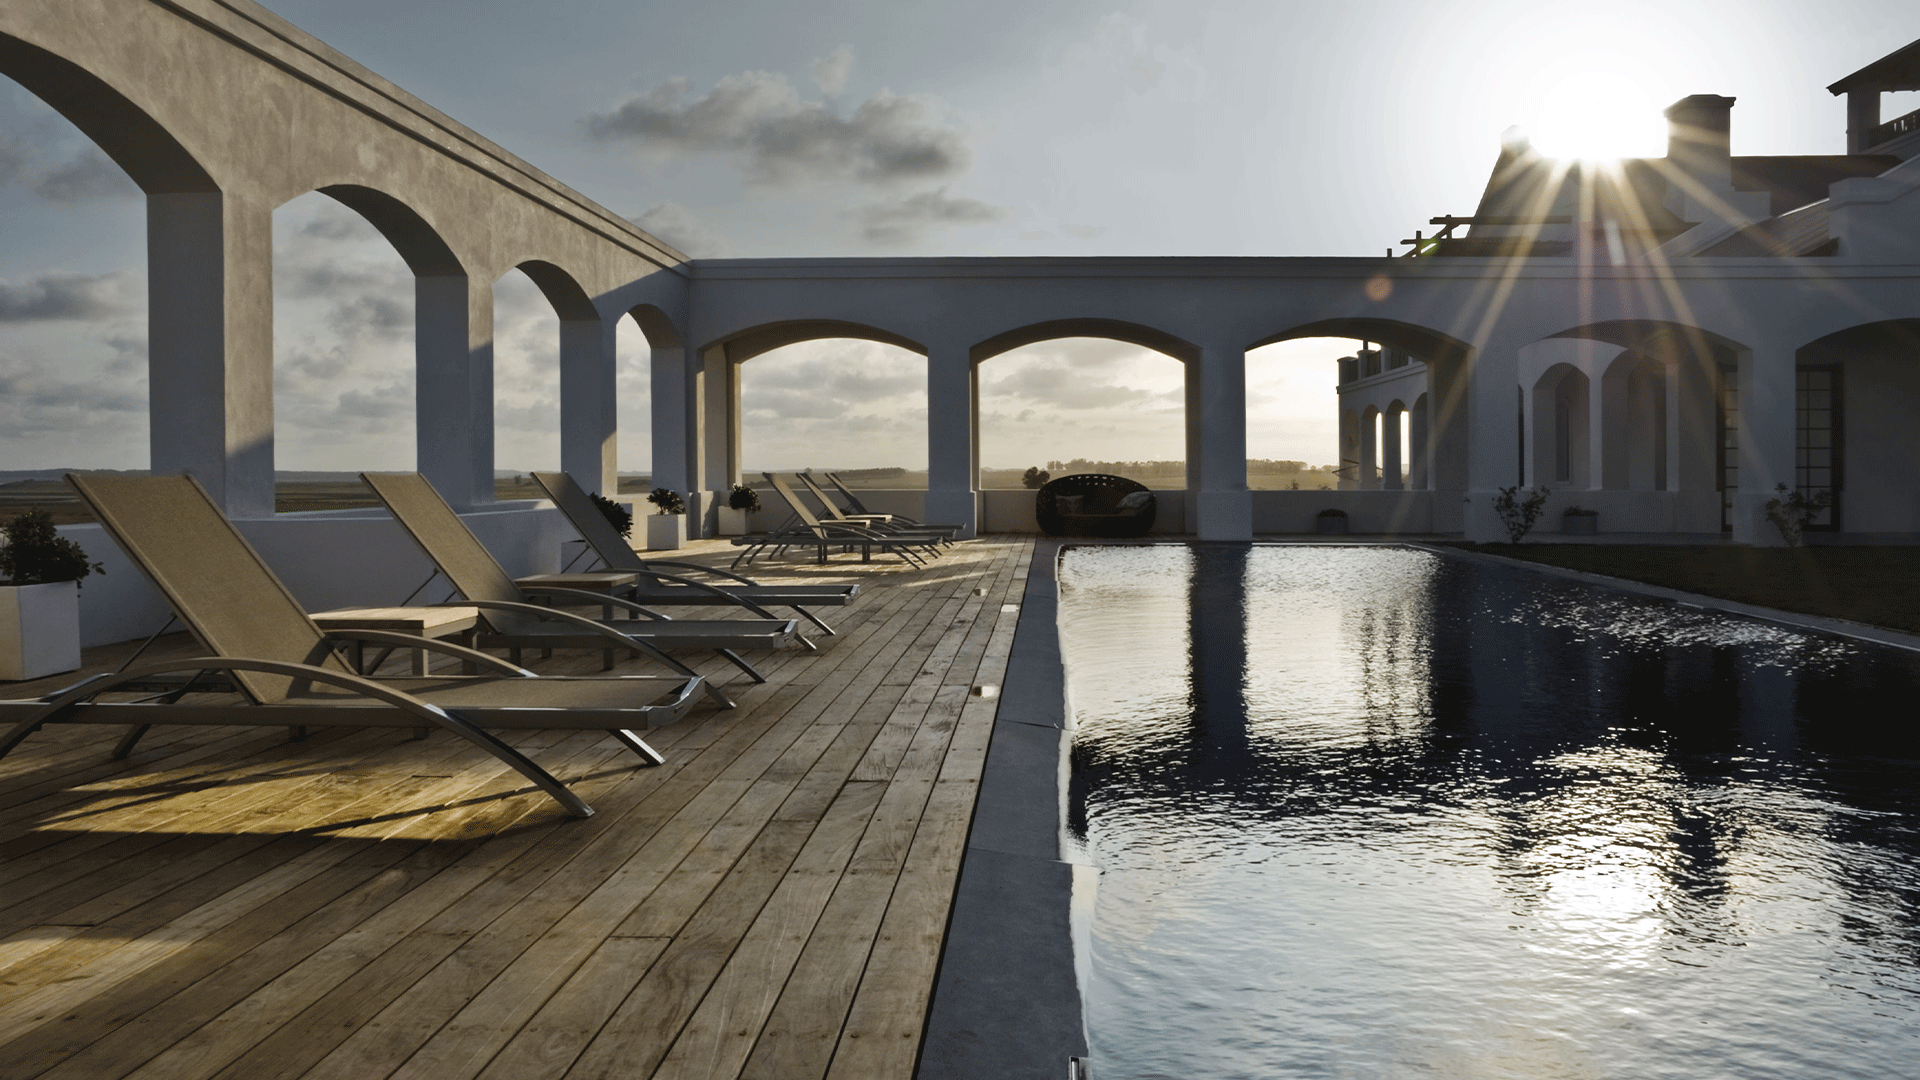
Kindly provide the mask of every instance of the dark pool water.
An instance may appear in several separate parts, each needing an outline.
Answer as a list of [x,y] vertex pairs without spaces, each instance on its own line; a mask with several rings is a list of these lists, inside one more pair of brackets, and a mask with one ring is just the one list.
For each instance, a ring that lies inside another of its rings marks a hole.
[[1061,564],[1061,627],[1076,734],[1068,824],[1099,871],[1091,920],[1087,1021],[1099,1080],[1130,1078],[1864,1078],[1920,1076],[1920,657],[1408,549],[1204,546],[1069,549]]

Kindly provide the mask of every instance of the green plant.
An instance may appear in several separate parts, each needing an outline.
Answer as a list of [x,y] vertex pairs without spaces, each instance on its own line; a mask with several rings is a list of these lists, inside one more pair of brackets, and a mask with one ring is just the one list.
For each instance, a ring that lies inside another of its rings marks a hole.
[[656,507],[656,514],[668,515],[685,513],[686,508],[684,500],[678,493],[666,488],[656,488],[647,496],[647,501]]
[[1789,547],[1801,546],[1804,528],[1834,504],[1831,490],[1822,489],[1809,496],[1798,490],[1789,490],[1785,484],[1776,484],[1777,496],[1766,503],[1765,510],[1768,520],[1774,524]]
[[736,483],[729,486],[728,505],[730,509],[749,512],[759,512],[762,508],[758,493],[753,488],[743,483]]
[[625,506],[597,493],[590,493],[590,497],[596,507],[615,529],[621,537],[628,538],[631,534],[633,513]]
[[1518,544],[1539,519],[1551,491],[1544,484],[1523,495],[1517,485],[1501,489],[1494,501],[1494,508],[1509,536],[1509,543]]
[[1570,505],[1563,512],[1563,517],[1598,517],[1598,510],[1593,510],[1584,509],[1576,505]]
[[11,586],[82,580],[92,572],[104,572],[104,568],[99,562],[89,562],[83,549],[76,542],[58,535],[48,513],[38,510],[30,510],[17,515],[0,528],[7,544],[0,551],[0,576]]
[[1337,508],[1327,508],[1318,512],[1318,517],[1325,518],[1345,518],[1349,516],[1345,510]]
[[1050,479],[1049,473],[1036,467],[1029,467],[1022,477],[1023,486],[1028,489],[1037,489],[1045,485]]

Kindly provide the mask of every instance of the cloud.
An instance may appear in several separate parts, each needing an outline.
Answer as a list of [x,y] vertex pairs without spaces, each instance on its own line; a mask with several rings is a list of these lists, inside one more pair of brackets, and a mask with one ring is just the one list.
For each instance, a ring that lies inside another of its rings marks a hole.
[[128,309],[122,298],[127,276],[124,272],[101,275],[85,275],[55,271],[19,285],[0,280],[0,322],[100,319],[125,313]]
[[844,91],[852,65],[853,55],[851,47],[843,44],[827,56],[814,60],[810,68],[810,73],[816,85],[827,97],[837,97]]
[[1006,219],[1013,213],[1010,209],[970,198],[949,196],[944,188],[868,205],[852,213],[862,223],[865,239],[878,244],[898,244],[910,242],[931,230],[959,225],[988,224]]
[[1143,404],[1153,399],[1154,391],[1094,381],[1065,367],[1052,364],[1027,364],[988,385],[993,394],[1002,394],[1060,408],[1077,409],[1097,409]]
[[721,258],[727,254],[728,246],[724,240],[703,218],[676,202],[668,201],[655,205],[630,221],[638,227],[694,258]]
[[[88,438],[103,445],[125,435],[130,428],[143,427],[147,406],[145,371],[121,374],[117,377],[75,377],[78,372],[49,370],[46,366],[15,361],[0,363],[0,440],[31,437],[38,441],[46,437],[89,433]],[[10,453],[17,453],[26,448],[10,448]]]
[[[967,170],[972,157],[964,131],[947,117],[945,107],[936,99],[923,95],[901,96],[883,88],[847,115],[825,102],[805,101],[784,74],[748,72],[722,78],[706,96],[688,101],[688,79],[674,79],[609,111],[586,118],[588,133],[603,141],[631,141],[654,153],[729,153],[742,156],[749,183],[783,186],[805,180],[853,179],[874,184],[956,177]],[[830,56],[815,67],[830,82],[839,70]]]
[[75,159],[40,177],[34,184],[34,191],[47,200],[57,202],[78,202],[139,196],[140,190],[119,166],[96,147],[90,146]]

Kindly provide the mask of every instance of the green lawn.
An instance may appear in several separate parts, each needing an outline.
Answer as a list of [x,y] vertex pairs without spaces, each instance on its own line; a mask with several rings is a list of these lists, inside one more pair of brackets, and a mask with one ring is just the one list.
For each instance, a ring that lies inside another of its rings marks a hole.
[[1548,545],[1459,545],[1463,548],[1621,578],[1788,611],[1852,620],[1912,632],[1920,632],[1920,547],[1851,547],[1753,548],[1726,546]]

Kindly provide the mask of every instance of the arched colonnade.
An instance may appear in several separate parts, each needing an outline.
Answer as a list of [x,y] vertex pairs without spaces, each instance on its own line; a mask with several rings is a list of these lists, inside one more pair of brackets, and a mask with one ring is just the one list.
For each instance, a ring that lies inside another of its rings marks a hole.
[[[1739,539],[1762,539],[1765,499],[1812,468],[1801,435],[1815,422],[1801,369],[1823,365],[1841,376],[1855,412],[1850,441],[1873,419],[1874,443],[1849,452],[1849,491],[1874,468],[1888,497],[1881,524],[1912,519],[1913,458],[1885,425],[1914,405],[1910,336],[1920,305],[1905,253],[1920,244],[1920,178],[1884,179],[1832,215],[1841,255],[1822,259],[1684,259],[1600,268],[1562,259],[864,259],[692,261],[256,6],[238,0],[73,0],[0,8],[0,69],[73,121],[131,176],[148,200],[152,468],[195,473],[235,517],[272,514],[272,210],[316,190],[359,212],[392,243],[415,274],[418,465],[458,505],[488,502],[492,475],[492,283],[515,267],[533,278],[560,317],[562,464],[593,486],[611,487],[616,413],[614,342],[620,319],[635,318],[650,345],[656,482],[685,490],[697,504],[738,475],[738,364],[794,340],[849,335],[899,343],[928,357],[930,518],[976,521],[978,363],[1022,344],[1064,336],[1106,336],[1160,350],[1187,366],[1188,524],[1204,539],[1245,539],[1257,526],[1245,480],[1247,351],[1289,337],[1354,337],[1398,348],[1426,363],[1425,407],[1401,397],[1375,406],[1382,417],[1412,407],[1425,436],[1384,456],[1418,460],[1435,530],[1498,538],[1491,494],[1547,471],[1568,487],[1666,498],[1666,529],[1692,530],[1734,476],[1723,514]],[[1737,444],[1718,419],[1737,415]]]

